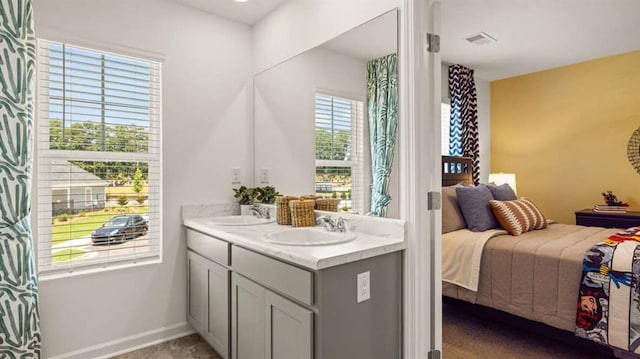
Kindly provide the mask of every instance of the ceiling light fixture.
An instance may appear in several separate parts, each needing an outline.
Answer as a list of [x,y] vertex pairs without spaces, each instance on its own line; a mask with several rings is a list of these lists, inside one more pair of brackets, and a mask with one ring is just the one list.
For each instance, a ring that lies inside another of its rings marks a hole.
[[234,0],[235,2],[240,3],[244,3],[248,1],[249,0]]
[[483,45],[488,44],[493,42],[497,42],[497,40],[491,36],[484,32],[481,32],[465,37],[465,40],[473,44],[478,45]]

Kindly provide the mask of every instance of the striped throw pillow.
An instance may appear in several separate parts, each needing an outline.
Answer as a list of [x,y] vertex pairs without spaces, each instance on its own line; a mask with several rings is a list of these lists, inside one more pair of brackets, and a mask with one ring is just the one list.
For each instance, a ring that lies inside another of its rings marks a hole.
[[502,201],[492,200],[489,202],[494,215],[503,228],[512,235],[517,236],[528,231],[546,228],[547,224],[546,219],[542,213],[533,203],[526,199],[522,198],[521,199],[509,201]]

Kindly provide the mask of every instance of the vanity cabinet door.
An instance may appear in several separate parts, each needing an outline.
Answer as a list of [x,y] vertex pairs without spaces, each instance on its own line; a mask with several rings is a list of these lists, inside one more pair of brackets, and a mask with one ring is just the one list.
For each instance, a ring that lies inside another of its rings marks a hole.
[[266,353],[266,359],[311,359],[313,356],[312,350],[313,336],[313,312],[267,290],[265,293],[265,319]]
[[224,359],[229,359],[229,329],[230,325],[229,318],[229,304],[230,270],[213,262],[208,261],[208,306],[205,338],[220,355]]
[[264,288],[233,272],[232,279],[232,358],[237,359],[265,359],[265,317],[264,312],[265,304],[265,290]]
[[188,321],[217,352],[225,359],[229,359],[229,298],[230,270],[188,250],[188,306],[187,315]]
[[203,332],[207,321],[208,293],[208,273],[206,260],[193,252],[188,251],[187,284],[188,298],[187,318],[189,323],[193,326],[195,330],[201,333]]
[[233,358],[238,359],[311,359],[313,355],[313,312],[297,304],[274,293],[234,272],[232,276],[232,342]]

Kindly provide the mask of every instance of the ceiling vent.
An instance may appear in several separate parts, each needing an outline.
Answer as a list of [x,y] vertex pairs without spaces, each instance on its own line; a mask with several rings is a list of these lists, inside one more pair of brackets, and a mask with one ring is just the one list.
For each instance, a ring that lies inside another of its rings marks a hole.
[[465,40],[473,44],[478,45],[483,45],[491,43],[498,41],[497,40],[484,32],[480,32],[466,37]]

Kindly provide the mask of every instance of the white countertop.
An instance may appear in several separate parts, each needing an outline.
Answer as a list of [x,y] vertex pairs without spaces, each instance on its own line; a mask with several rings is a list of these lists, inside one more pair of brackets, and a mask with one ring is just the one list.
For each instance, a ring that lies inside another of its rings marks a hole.
[[318,270],[376,256],[405,249],[406,245],[404,239],[404,221],[391,219],[340,214],[348,220],[349,232],[357,234],[355,239],[345,243],[326,245],[296,246],[275,244],[266,241],[265,234],[293,227],[274,223],[245,226],[223,226],[215,225],[207,218],[184,219],[185,226],[205,234],[210,235],[242,247],[313,270]]

